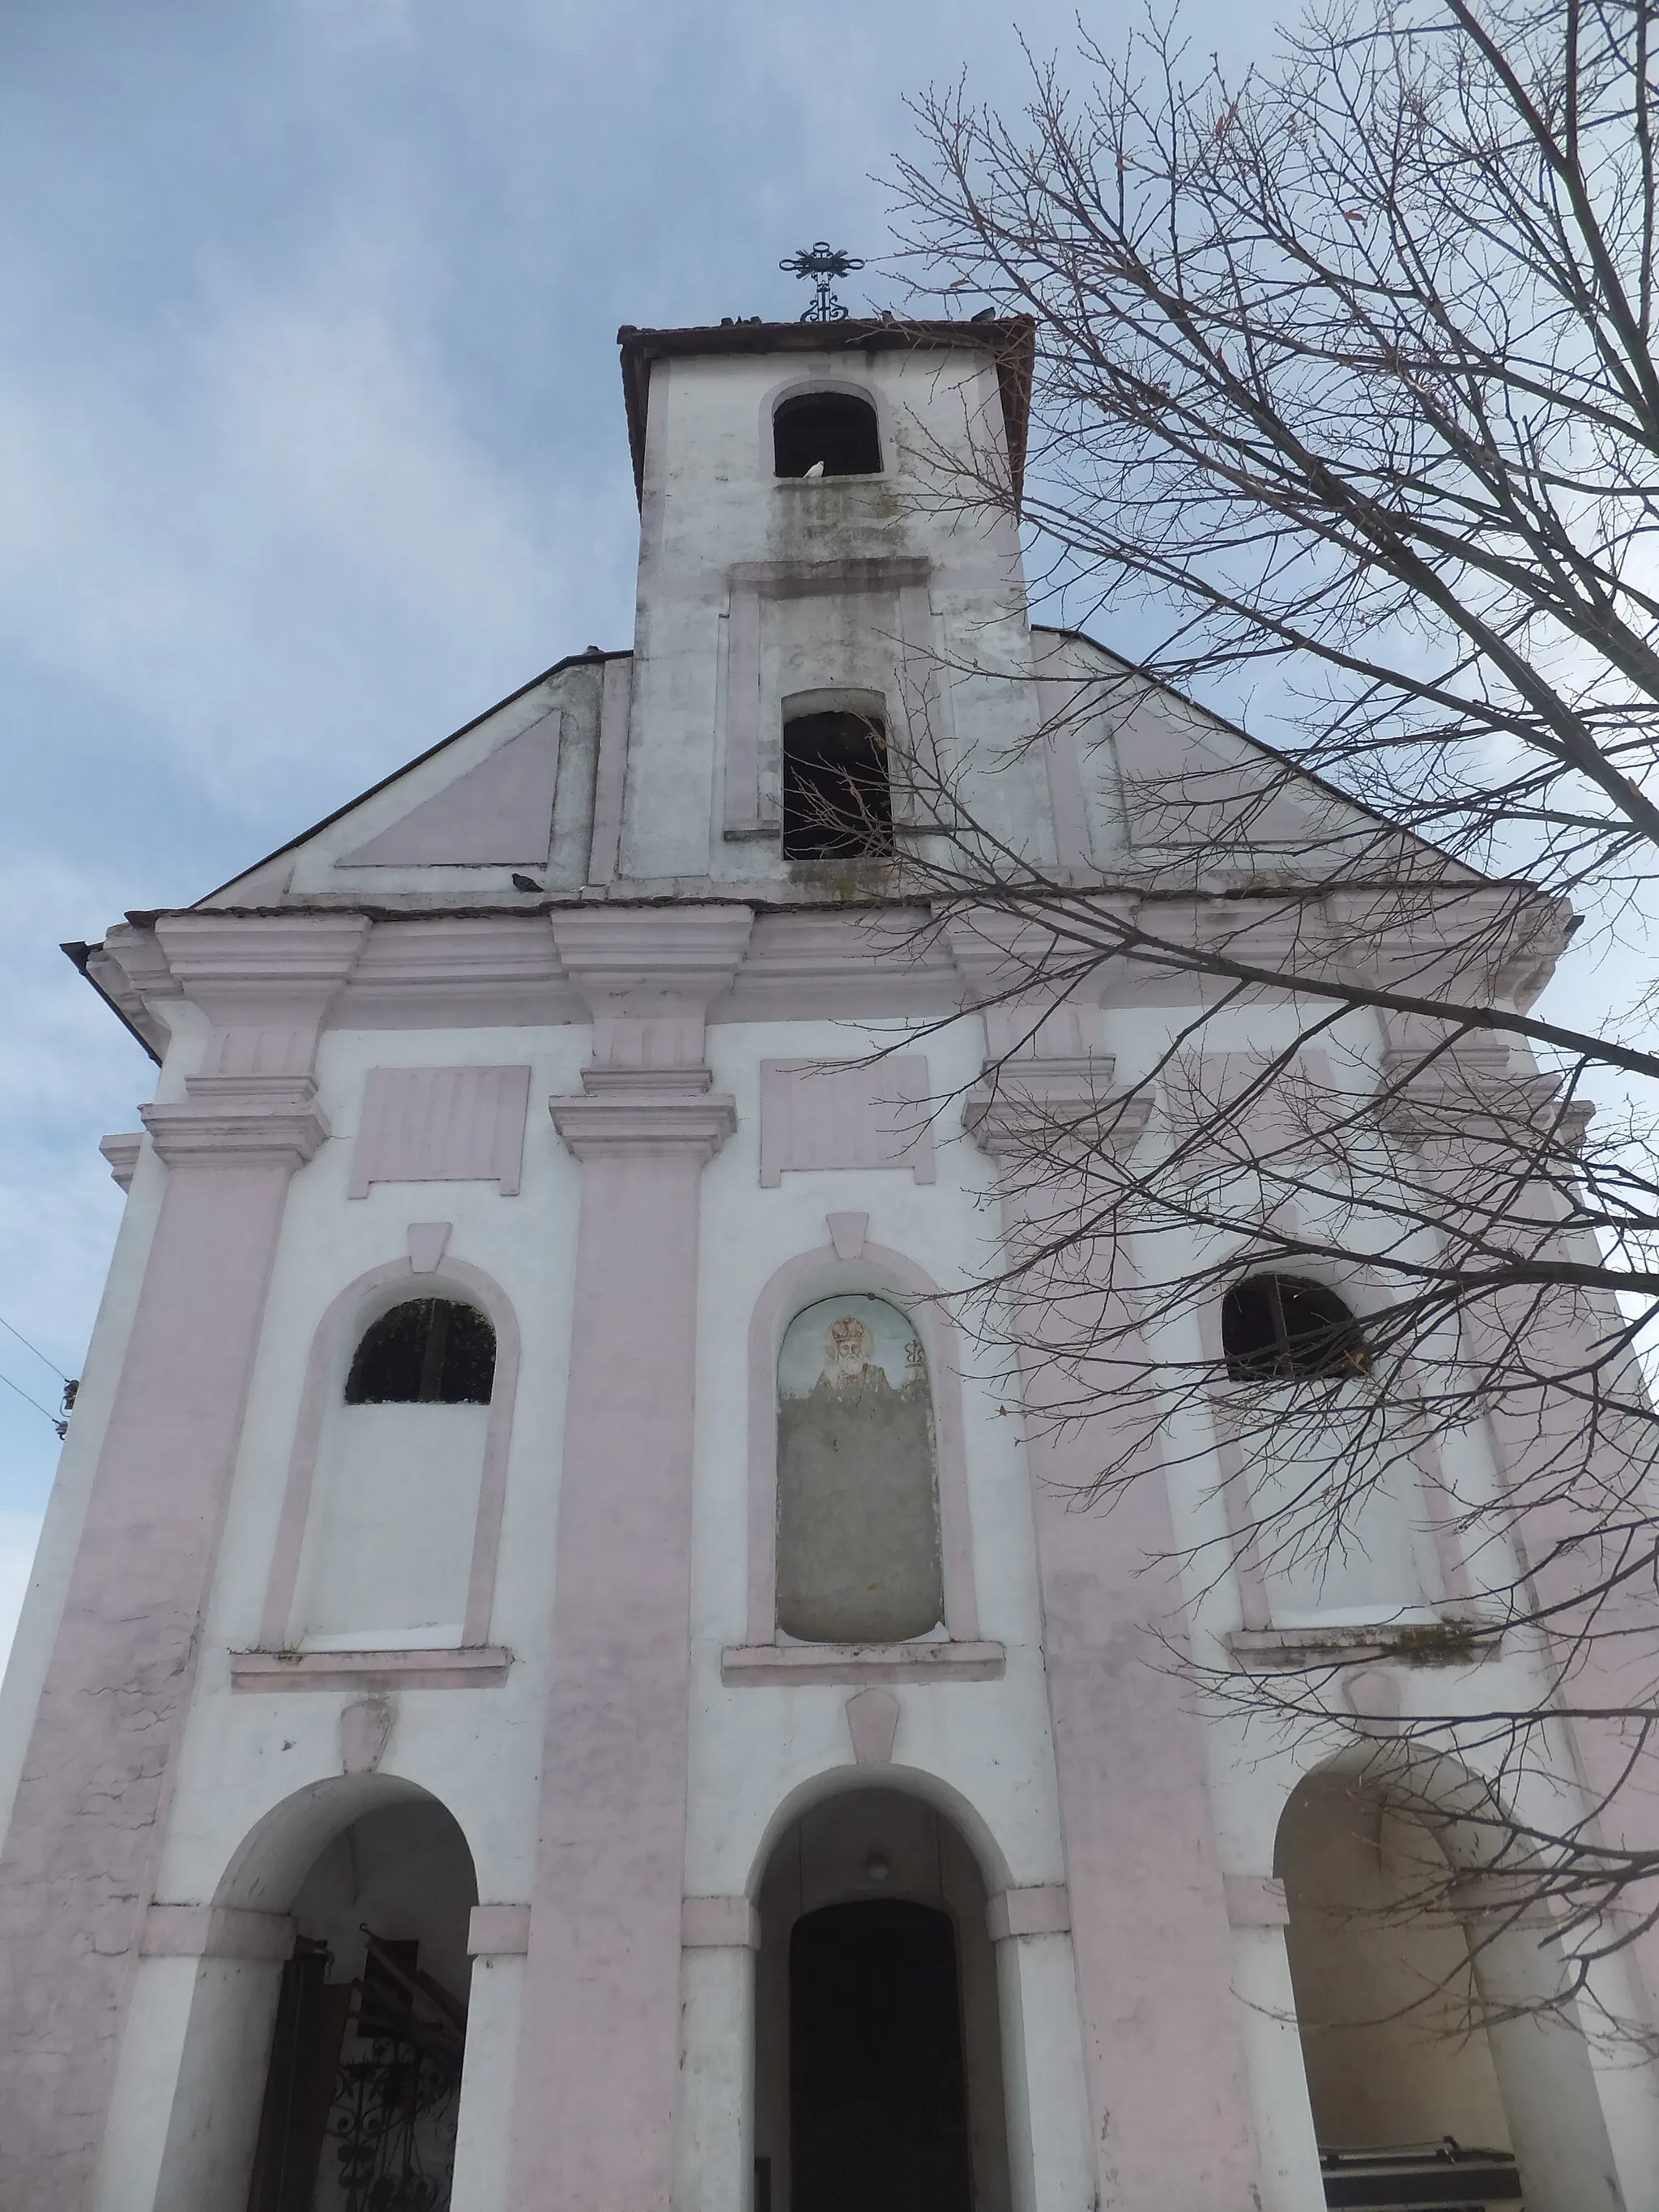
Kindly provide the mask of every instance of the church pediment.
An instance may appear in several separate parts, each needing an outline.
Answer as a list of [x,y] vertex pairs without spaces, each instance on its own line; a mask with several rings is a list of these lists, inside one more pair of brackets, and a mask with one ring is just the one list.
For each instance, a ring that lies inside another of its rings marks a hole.
[[599,731],[606,665],[630,657],[589,653],[559,665],[203,901],[201,906],[221,908],[345,900],[423,905],[507,902],[549,889],[577,890],[586,879],[589,860]]

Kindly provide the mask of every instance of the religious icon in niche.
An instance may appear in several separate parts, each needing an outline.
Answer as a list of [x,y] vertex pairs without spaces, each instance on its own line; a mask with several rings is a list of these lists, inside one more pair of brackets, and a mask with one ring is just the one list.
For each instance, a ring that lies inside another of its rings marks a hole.
[[796,1316],[784,1336],[778,1364],[777,1621],[782,1632],[808,1641],[860,1643],[904,1640],[938,1626],[943,1609],[932,1396],[924,1347],[906,1316],[884,1299],[856,1295],[818,1302]]

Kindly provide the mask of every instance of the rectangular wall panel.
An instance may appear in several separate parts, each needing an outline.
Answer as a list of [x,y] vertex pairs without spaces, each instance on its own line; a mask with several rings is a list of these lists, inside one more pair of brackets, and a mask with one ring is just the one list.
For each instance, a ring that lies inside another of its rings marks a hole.
[[818,1169],[892,1168],[910,1170],[920,1184],[935,1181],[927,1059],[917,1054],[869,1061],[768,1060],[762,1063],[761,1184],[775,1188],[783,1172]]
[[530,1073],[529,1067],[377,1068],[368,1073],[348,1196],[364,1198],[374,1182],[480,1180],[497,1182],[501,1195],[516,1194],[520,1188]]

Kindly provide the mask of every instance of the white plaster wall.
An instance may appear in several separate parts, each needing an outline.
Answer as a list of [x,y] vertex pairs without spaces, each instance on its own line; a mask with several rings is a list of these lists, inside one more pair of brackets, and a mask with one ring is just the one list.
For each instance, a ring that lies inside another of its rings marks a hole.
[[[933,656],[941,698],[934,729],[948,764],[1036,726],[1018,544],[1011,526],[969,516],[921,496],[933,476],[929,441],[961,452],[971,437],[1003,434],[994,377],[977,349],[955,354],[684,358],[659,361],[653,368],[622,871],[635,881],[787,879],[775,839],[726,841],[720,737],[729,718],[727,579],[732,564],[924,557],[933,568]],[[825,596],[763,602],[763,748],[777,746],[779,700],[787,694],[821,685],[866,686],[889,696],[896,728],[905,722],[897,599],[886,588],[865,599]],[[883,421],[885,467],[880,477],[802,482],[774,477],[769,421],[777,398],[817,378],[866,388]],[[1001,822],[1019,821],[1036,850],[1048,841],[1041,768],[1016,758],[982,793]],[[984,670],[976,681],[957,683],[957,669]]]
[[[461,1640],[489,1413],[483,1404],[398,1403],[345,1406],[337,1395],[325,1419],[292,1627],[303,1649],[390,1648],[395,1644],[458,1645]],[[424,1279],[408,1286],[416,1296],[441,1294],[447,1285]]]

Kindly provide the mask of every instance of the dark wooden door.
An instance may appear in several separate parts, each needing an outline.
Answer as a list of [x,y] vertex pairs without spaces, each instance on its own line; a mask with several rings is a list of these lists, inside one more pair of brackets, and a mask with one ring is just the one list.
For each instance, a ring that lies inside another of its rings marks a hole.
[[790,1948],[791,2212],[971,2212],[972,2200],[955,1936],[947,1915],[897,1899],[830,1906],[805,1916],[794,1926]]

